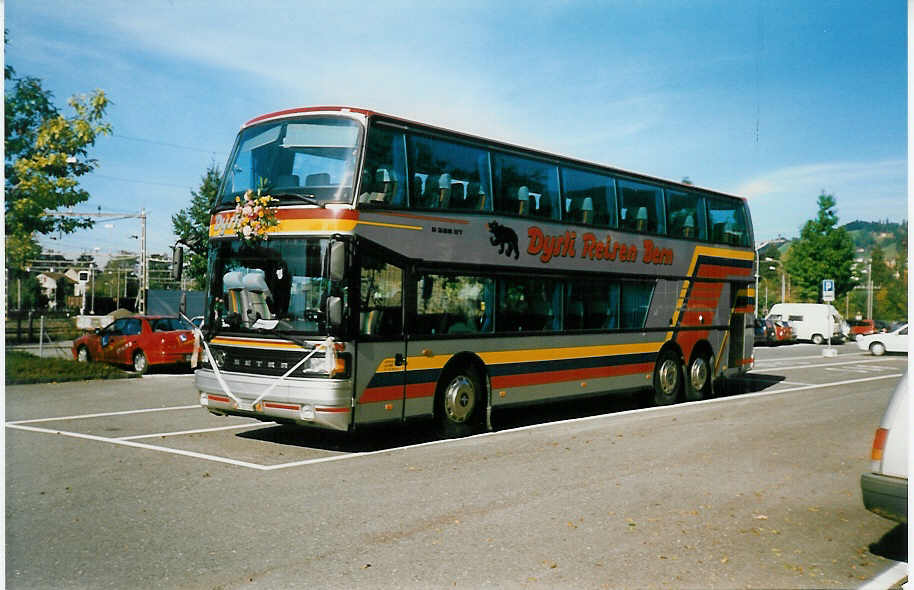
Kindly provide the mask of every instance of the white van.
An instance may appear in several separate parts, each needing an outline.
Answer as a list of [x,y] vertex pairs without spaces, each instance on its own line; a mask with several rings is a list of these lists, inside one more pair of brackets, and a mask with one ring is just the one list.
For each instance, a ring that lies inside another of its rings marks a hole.
[[843,340],[843,334],[842,327],[845,323],[838,311],[831,305],[827,304],[801,303],[778,303],[773,306],[769,312],[767,319],[788,321],[798,340],[806,340],[818,344],[826,343],[829,327],[829,316],[831,316],[831,336],[832,342],[839,342]]

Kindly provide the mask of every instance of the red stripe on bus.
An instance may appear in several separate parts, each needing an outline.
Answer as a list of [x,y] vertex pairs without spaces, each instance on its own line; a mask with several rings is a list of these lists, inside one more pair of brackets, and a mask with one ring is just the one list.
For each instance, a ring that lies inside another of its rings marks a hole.
[[316,407],[315,410],[316,412],[329,413],[348,413],[351,409],[348,407]]
[[280,403],[274,402],[263,402],[263,406],[266,408],[279,409],[285,410],[298,411],[301,409],[299,405],[287,404]]
[[640,363],[634,364],[592,368],[586,369],[577,369],[501,376],[491,378],[492,388],[504,388],[524,386],[540,385],[597,378],[619,376],[650,372],[653,370],[653,363]]
[[426,383],[420,383],[407,385],[406,390],[406,398],[411,399],[427,397],[431,397],[435,395],[436,383],[434,382],[428,382]]
[[709,264],[702,264],[699,269],[697,275],[698,277],[707,278],[725,278],[732,275],[743,276],[747,276],[751,275],[752,269],[750,268],[734,267]]
[[373,403],[387,401],[395,401],[403,399],[403,385],[395,385],[380,387],[366,388],[359,399],[359,403]]
[[210,394],[208,394],[207,397],[210,400],[216,401],[224,403],[229,403],[231,402],[230,398],[227,397]]

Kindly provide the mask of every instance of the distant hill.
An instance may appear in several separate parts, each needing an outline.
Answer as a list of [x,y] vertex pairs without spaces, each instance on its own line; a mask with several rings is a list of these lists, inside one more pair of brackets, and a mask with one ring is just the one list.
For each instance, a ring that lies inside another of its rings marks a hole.
[[[877,244],[883,251],[888,262],[894,260],[900,252],[904,253],[907,248],[907,221],[893,222],[888,220],[872,221],[855,220],[841,226],[847,230],[853,242],[855,250],[860,254],[869,253]],[[789,248],[793,240],[782,238],[771,243],[765,248],[776,247],[782,256]]]

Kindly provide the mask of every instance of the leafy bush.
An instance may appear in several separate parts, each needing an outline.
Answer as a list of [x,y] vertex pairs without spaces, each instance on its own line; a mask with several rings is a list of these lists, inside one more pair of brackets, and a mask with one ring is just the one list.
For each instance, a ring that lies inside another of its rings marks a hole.
[[138,376],[109,365],[98,363],[81,363],[71,360],[52,358],[40,358],[21,351],[6,350],[6,370],[5,381],[6,385],[62,382],[95,379],[113,379],[128,378]]

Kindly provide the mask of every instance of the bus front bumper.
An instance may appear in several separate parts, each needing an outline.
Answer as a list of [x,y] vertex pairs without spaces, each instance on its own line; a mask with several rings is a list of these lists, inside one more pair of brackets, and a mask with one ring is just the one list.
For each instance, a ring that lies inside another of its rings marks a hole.
[[195,385],[200,394],[200,404],[214,414],[244,416],[266,421],[275,421],[340,431],[350,430],[352,414],[352,380],[332,379],[287,378],[261,399],[262,394],[274,384],[277,378],[221,371],[221,375],[232,395],[227,395],[216,378],[215,373],[208,369],[198,369],[195,373]]

